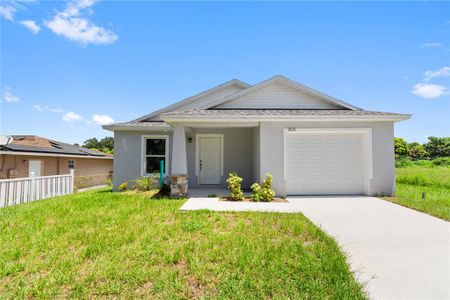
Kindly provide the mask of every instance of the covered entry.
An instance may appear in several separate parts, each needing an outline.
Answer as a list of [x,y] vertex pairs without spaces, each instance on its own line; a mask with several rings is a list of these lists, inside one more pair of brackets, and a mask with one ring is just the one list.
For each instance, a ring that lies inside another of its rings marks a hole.
[[371,129],[354,128],[338,129],[334,128],[330,129],[320,128],[310,129],[298,128],[290,128],[285,130],[285,177],[287,188],[287,194],[294,195],[310,195],[327,194],[331,195],[358,194],[369,194],[371,171]]

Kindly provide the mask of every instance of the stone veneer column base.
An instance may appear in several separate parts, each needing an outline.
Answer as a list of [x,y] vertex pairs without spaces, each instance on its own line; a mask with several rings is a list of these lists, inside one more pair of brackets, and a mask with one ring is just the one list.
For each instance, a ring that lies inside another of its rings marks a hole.
[[188,187],[188,180],[187,175],[181,174],[179,175],[171,175],[170,178],[170,187],[171,191],[170,192],[170,196],[176,198],[180,198],[187,197]]

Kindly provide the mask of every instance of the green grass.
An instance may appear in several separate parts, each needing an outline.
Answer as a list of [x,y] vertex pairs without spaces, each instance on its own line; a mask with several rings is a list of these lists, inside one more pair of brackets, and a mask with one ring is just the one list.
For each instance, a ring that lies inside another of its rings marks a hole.
[[193,212],[179,212],[183,200],[151,200],[139,195],[111,193],[108,189],[83,193],[0,209],[0,298],[135,298],[185,299],[189,298],[278,299],[292,298],[313,299],[350,299],[365,298],[362,288],[354,279],[343,255],[335,242],[300,214]]
[[[396,197],[385,197],[386,200],[415,209],[446,220],[450,221],[450,167],[429,167],[411,166],[396,169]],[[422,199],[422,192],[425,192],[425,199]]]

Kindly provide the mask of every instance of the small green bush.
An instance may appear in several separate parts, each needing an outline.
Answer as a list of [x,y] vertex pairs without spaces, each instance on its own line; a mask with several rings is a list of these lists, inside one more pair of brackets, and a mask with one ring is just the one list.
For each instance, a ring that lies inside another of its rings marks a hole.
[[441,157],[443,158],[439,158],[432,160],[432,164],[435,166],[450,166],[450,157]]
[[228,179],[227,178],[228,187],[229,191],[230,189],[230,197],[234,200],[243,200],[244,196],[244,194],[242,190],[241,185],[243,178],[239,177],[236,172],[231,172],[233,173],[230,173]]
[[252,197],[255,201],[259,202],[260,201],[268,202],[272,200],[275,195],[275,193],[272,189],[271,185],[272,185],[273,176],[271,174],[267,173],[264,181],[261,186],[257,183],[255,183],[251,186],[252,192]]
[[156,188],[159,185],[155,176],[145,177],[147,176],[142,176],[132,182],[136,183],[135,184],[136,189],[137,189],[140,191],[149,191]]
[[400,158],[395,161],[395,167],[398,168],[403,168],[413,165],[412,161],[410,159],[406,158]]
[[445,167],[450,166],[450,157],[440,157],[442,158],[437,158],[432,160],[428,160],[424,159],[420,160],[412,160],[408,158],[401,158],[396,160],[395,163],[396,168],[403,168],[416,166],[417,167],[425,167],[432,168],[437,166],[440,167]]
[[120,189],[118,190],[122,192],[126,190],[127,190],[128,186],[128,182],[124,182],[120,184],[118,188]]

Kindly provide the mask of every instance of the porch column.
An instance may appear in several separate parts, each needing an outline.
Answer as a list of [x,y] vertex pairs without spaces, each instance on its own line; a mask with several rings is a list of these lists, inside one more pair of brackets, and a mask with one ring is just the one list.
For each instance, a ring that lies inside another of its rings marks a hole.
[[185,127],[181,125],[175,125],[173,133],[172,158],[171,169],[170,181],[171,189],[171,197],[183,197],[187,196],[187,163],[186,144],[186,140]]
[[187,165],[186,146],[186,142],[185,127],[177,124],[174,128],[173,136],[172,155],[171,174],[176,175],[187,175]]

